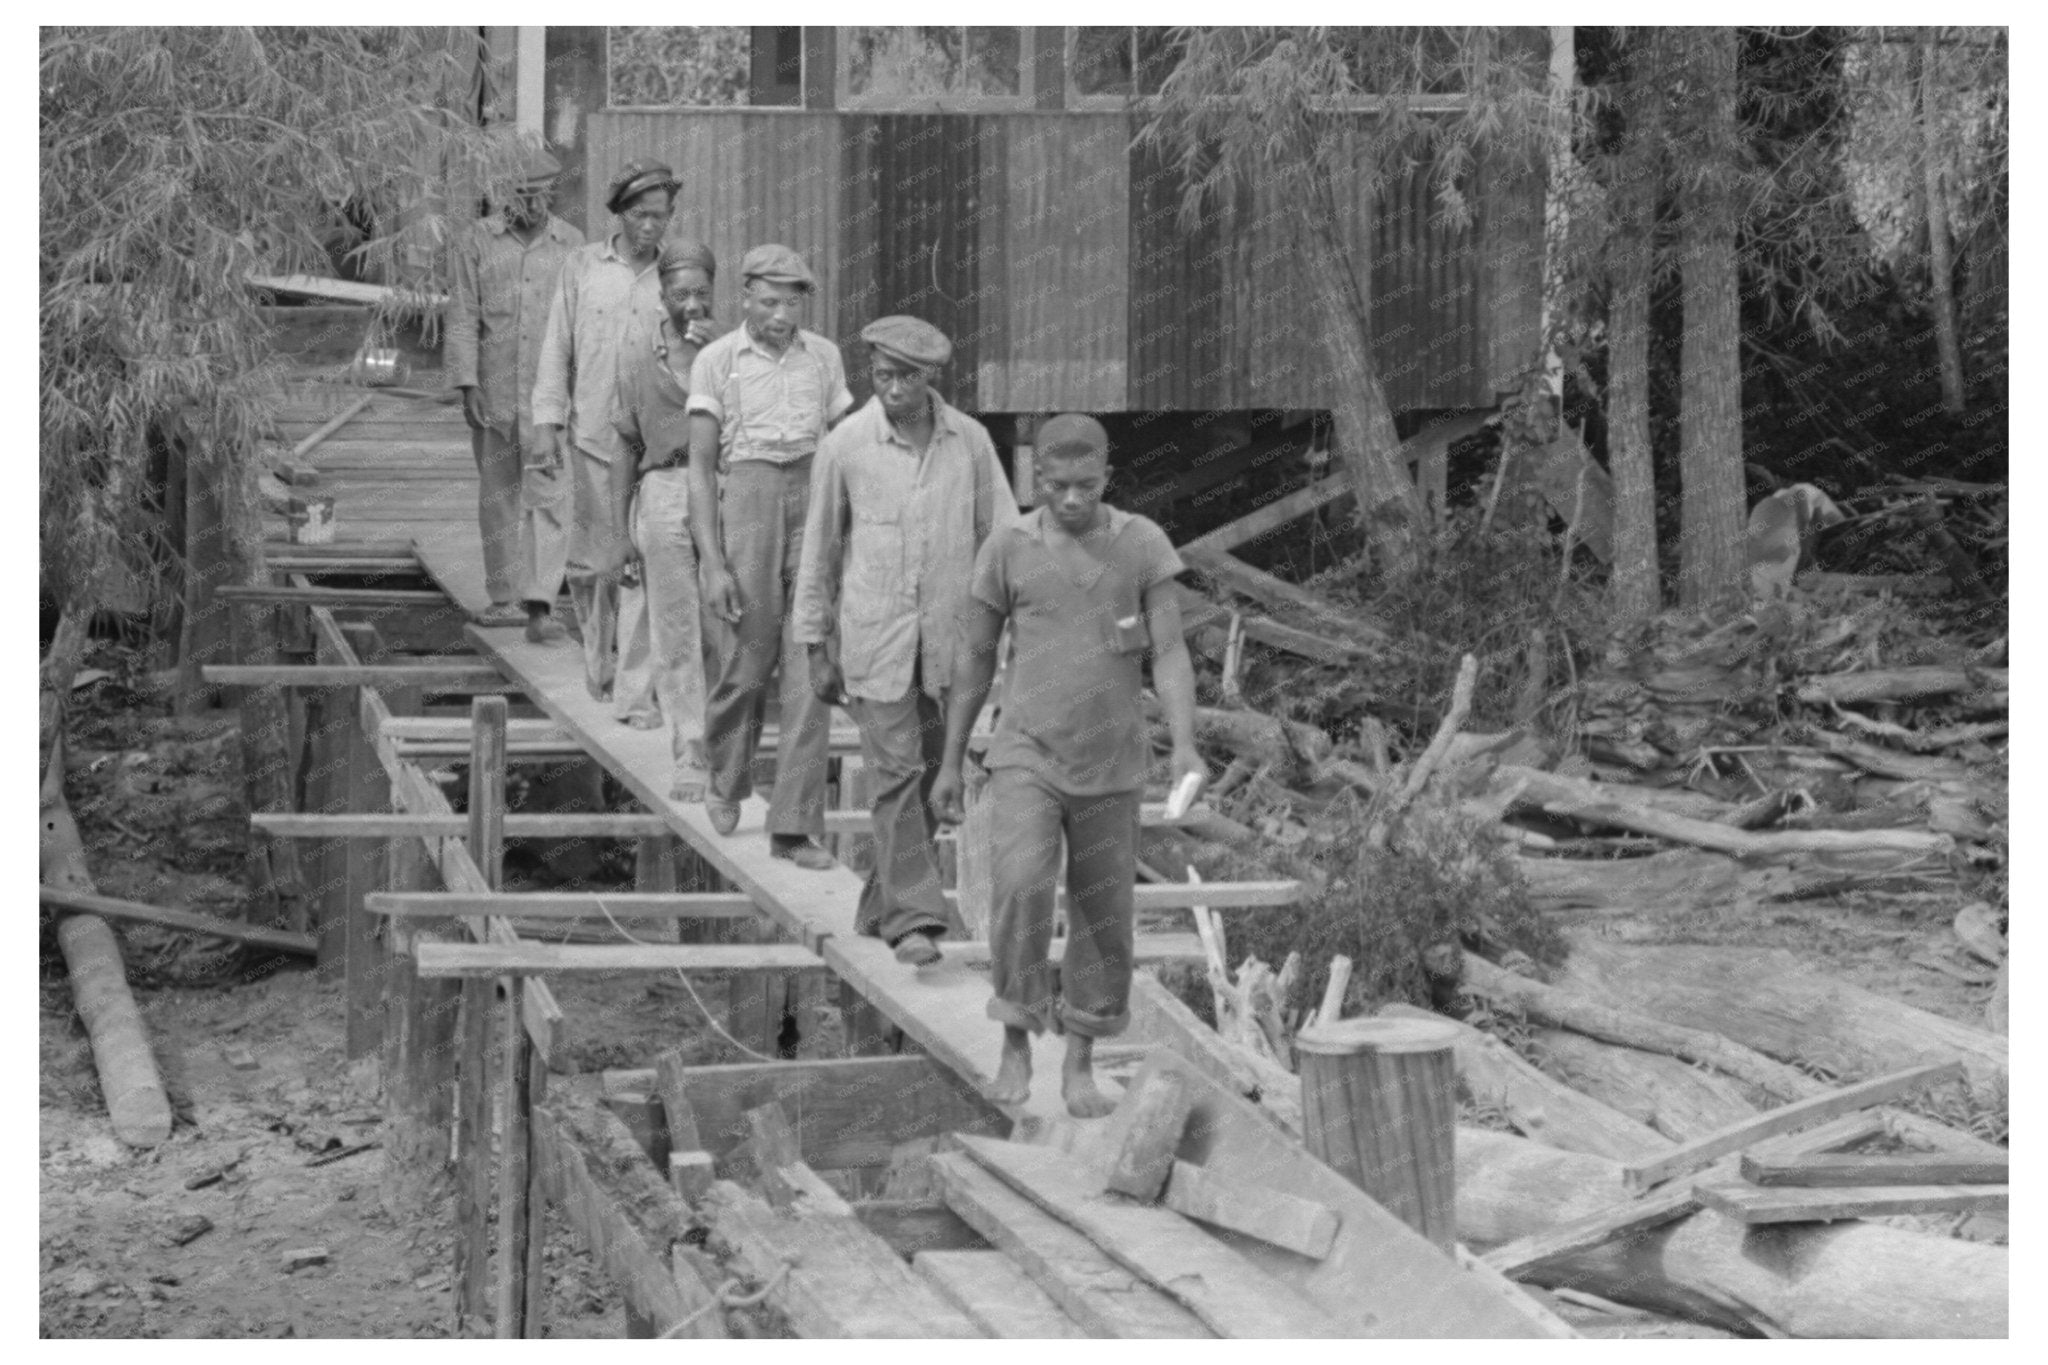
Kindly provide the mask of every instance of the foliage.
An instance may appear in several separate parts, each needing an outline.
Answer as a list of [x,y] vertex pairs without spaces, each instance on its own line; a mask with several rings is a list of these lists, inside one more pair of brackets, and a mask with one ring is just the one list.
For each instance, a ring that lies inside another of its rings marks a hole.
[[607,29],[609,97],[614,106],[691,107],[746,105],[748,101],[752,34],[748,27],[618,25]]
[[472,216],[475,196],[452,203],[451,187],[479,185],[497,163],[469,118],[479,102],[474,33],[440,28],[42,28],[40,64],[40,374],[42,579],[45,598],[66,604],[95,602],[102,572],[143,537],[151,448],[182,432],[192,460],[211,462],[221,487],[248,497],[248,456],[269,413],[275,382],[248,274],[326,269],[331,236],[368,225],[355,257],[376,273],[435,288],[449,221]]
[[[1314,822],[1306,839],[1291,848],[1268,844],[1224,856],[1212,875],[1217,879],[1300,878],[1306,895],[1297,905],[1227,919],[1227,945],[1232,969],[1253,955],[1277,968],[1291,951],[1302,952],[1303,965],[1289,1009],[1307,1008],[1319,1001],[1332,955],[1349,955],[1354,965],[1344,1013],[1361,1014],[1393,1000],[1425,1006],[1448,1003],[1449,978],[1424,955],[1450,946],[1486,944],[1490,953],[1516,949],[1541,960],[1557,961],[1562,944],[1531,905],[1512,858],[1496,850],[1474,824],[1448,811],[1431,808],[1424,819],[1410,821],[1415,838],[1384,851],[1369,850],[1359,835],[1366,819],[1360,798],[1346,793]],[[1206,995],[1206,984],[1190,994]]]

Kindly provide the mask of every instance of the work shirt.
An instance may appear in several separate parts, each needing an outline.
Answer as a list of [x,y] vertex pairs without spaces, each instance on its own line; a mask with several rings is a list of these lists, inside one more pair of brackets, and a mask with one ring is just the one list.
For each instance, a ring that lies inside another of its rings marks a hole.
[[663,317],[655,259],[638,268],[620,252],[617,236],[572,252],[563,266],[544,335],[532,402],[533,423],[565,426],[575,446],[608,463],[621,446],[612,419],[621,356],[646,326]]
[[640,473],[667,466],[687,464],[690,428],[687,379],[699,348],[679,336],[667,315],[644,329],[619,366],[613,422],[628,454],[638,454]]
[[1048,512],[1044,508],[991,535],[977,555],[971,596],[1008,617],[1013,648],[999,720],[989,751],[989,768],[1023,767],[1067,795],[1099,795],[1142,788],[1150,748],[1140,700],[1144,657],[1150,645],[1144,607],[1145,591],[1179,574],[1183,563],[1163,531],[1148,518],[1103,505],[1108,518],[1106,535],[1092,538],[1093,564],[1077,581],[1046,544]]
[[564,262],[586,241],[578,229],[550,215],[529,245],[511,230],[501,213],[477,221],[452,253],[452,280],[443,361],[446,379],[452,387],[476,387],[480,394],[486,426],[517,438],[522,449],[528,448],[532,422],[531,401],[550,309]]
[[1016,505],[986,428],[932,393],[933,431],[921,455],[897,431],[875,397],[824,437],[812,471],[808,515],[795,597],[793,637],[803,644],[821,643],[837,629],[843,684],[849,696],[890,703],[908,696],[916,664],[925,694],[941,698],[949,687],[961,643],[960,612],[965,606],[977,550],[992,532],[1017,520]]
[[689,408],[719,420],[721,468],[748,459],[784,464],[813,455],[829,424],[854,406],[838,346],[818,334],[800,328],[780,356],[754,339],[743,325],[703,348],[691,370]]

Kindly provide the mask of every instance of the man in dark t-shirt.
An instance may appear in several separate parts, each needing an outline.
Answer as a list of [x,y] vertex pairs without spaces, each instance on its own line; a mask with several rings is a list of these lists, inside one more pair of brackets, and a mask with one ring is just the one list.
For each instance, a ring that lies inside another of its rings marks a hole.
[[[1133,946],[1133,898],[1139,809],[1150,746],[1140,696],[1146,655],[1172,731],[1174,781],[1203,771],[1193,740],[1193,681],[1172,581],[1183,565],[1158,525],[1100,502],[1107,477],[1107,435],[1094,418],[1063,414],[1042,427],[1036,461],[1037,511],[990,536],[977,556],[949,708],[945,754],[930,800],[942,819],[961,820],[961,769],[968,735],[992,685],[997,643],[1007,622],[1013,642],[1001,713],[989,751],[993,827],[1002,832],[993,860],[991,1016],[1005,1027],[1002,1057],[992,1099],[1020,1105],[1031,1091],[1030,1035],[1051,1026],[1067,1035],[1061,1094],[1075,1117],[1100,1117],[1112,1108],[1092,1078],[1092,1041],[1126,1029]],[[1066,952],[1059,964],[1048,960],[1062,835],[1070,903]]]

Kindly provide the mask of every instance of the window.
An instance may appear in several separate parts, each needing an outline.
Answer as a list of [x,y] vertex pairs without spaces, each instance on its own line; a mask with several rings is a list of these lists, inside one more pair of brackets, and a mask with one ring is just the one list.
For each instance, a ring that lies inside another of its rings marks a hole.
[[972,109],[1029,107],[1032,94],[1030,36],[1018,27],[952,27],[870,26],[842,28],[839,33],[840,108],[909,109],[927,108]]
[[673,26],[612,26],[607,31],[607,101],[610,107],[689,107],[790,106],[801,104],[802,32],[800,27]]
[[1079,27],[1068,30],[1068,107],[1102,107],[1156,94],[1177,60],[1175,46],[1166,27]]

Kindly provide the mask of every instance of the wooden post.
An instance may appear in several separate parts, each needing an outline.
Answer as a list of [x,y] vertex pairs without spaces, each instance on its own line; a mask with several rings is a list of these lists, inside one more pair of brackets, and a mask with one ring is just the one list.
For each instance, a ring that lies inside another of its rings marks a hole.
[[674,837],[664,836],[642,837],[636,841],[635,876],[635,890],[643,892],[674,892],[677,888],[677,863]]
[[1305,1029],[1294,1041],[1301,1068],[1304,1138],[1311,1151],[1449,1254],[1455,1245],[1455,1026],[1445,1022],[1404,1019],[1352,1019]]
[[513,977],[506,982],[506,1006],[503,1012],[503,1065],[500,1083],[501,1109],[497,1242],[498,1280],[494,1320],[497,1339],[516,1339],[529,1335],[527,1325],[530,1230],[529,1215],[531,1089],[535,1057],[521,1015],[523,980]]
[[[455,1049],[461,985],[453,979],[419,979],[410,951],[390,955],[390,989],[387,995],[384,1076],[386,1099],[384,1205],[393,1217],[413,1215],[428,1204],[444,1185],[450,1150],[450,1127],[454,1114]],[[437,890],[440,881],[428,863],[423,845],[416,837],[393,840],[387,877],[392,891]],[[429,931],[445,921],[422,921],[418,927]]]
[[[490,1010],[494,991],[489,979],[476,978],[463,981],[462,1051],[459,1078],[460,1124],[455,1277],[455,1307],[458,1332],[472,1317],[481,1317],[487,1292],[487,1216],[491,1189],[487,1078]],[[495,890],[502,880],[507,702],[501,694],[474,698],[472,713],[473,730],[469,798],[469,852],[489,886]],[[514,1013],[520,1001],[512,994]]]
[[[346,811],[348,798],[349,733],[359,727],[354,711],[357,699],[354,688],[322,688],[309,699],[304,795],[300,808],[322,814],[338,814]],[[346,860],[349,848],[344,840],[321,840],[313,845],[311,899],[315,922],[309,926],[318,937],[317,975],[322,980],[331,980],[344,973],[346,952],[347,894]],[[324,635],[316,641],[316,662],[327,664],[346,663]]]
[[[377,1046],[380,1028],[380,1003],[384,972],[378,949],[378,927],[362,910],[363,897],[381,881],[387,841],[356,839],[344,844],[343,931],[346,1024],[345,1055],[351,1061],[370,1054]],[[347,810],[373,813],[387,809],[391,799],[390,784],[371,738],[362,731],[360,689],[350,691],[347,721],[340,733],[345,737]],[[380,662],[386,651],[375,627],[363,622],[343,625],[341,630],[360,662]]]

